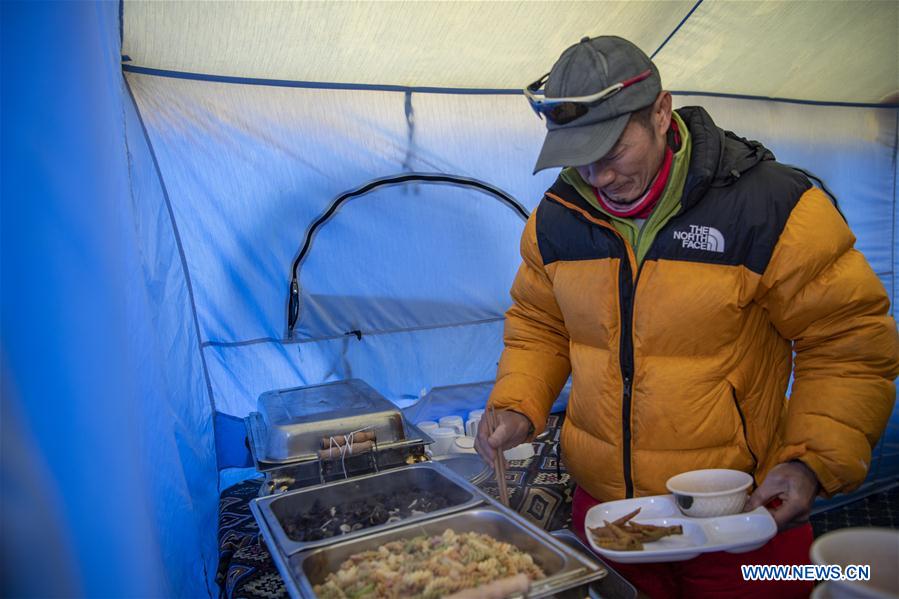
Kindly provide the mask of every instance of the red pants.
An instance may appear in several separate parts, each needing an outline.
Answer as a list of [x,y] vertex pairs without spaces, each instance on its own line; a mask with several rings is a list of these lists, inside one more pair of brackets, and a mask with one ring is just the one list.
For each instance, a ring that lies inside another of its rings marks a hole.
[[[808,581],[743,581],[740,566],[746,564],[770,564],[799,565],[810,563],[809,552],[813,537],[811,525],[806,524],[779,533],[764,546],[749,552],[737,554],[718,552],[702,554],[694,559],[678,562],[638,564],[622,564],[603,558],[611,566],[641,591],[653,599],[689,599],[706,597],[723,598],[745,598],[764,597],[768,599],[807,598],[813,589],[813,583]],[[574,495],[572,509],[572,530],[585,542],[584,522],[587,511],[599,502],[578,486]]]

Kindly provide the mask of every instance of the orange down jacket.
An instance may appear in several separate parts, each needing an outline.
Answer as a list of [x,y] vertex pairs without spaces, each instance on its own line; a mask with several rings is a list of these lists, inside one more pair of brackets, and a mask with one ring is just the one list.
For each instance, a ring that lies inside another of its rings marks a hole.
[[[521,242],[522,263],[511,289],[513,304],[506,314],[504,347],[490,404],[525,414],[540,434],[552,403],[571,374],[572,388],[562,435],[562,460],[577,483],[600,501],[664,493],[666,479],[681,472],[705,468],[733,468],[752,473],[759,484],[772,465],[798,458],[814,471],[826,494],[851,490],[863,481],[870,465],[871,449],[882,433],[894,404],[899,345],[886,291],[862,255],[853,247],[855,238],[831,200],[798,171],[777,163],[764,147],[717,128],[703,109],[686,108],[678,110],[691,132],[693,148],[680,210],[660,231],[639,267],[632,249],[601,214],[558,178],[528,220]],[[785,396],[792,371],[795,379],[789,401]]]

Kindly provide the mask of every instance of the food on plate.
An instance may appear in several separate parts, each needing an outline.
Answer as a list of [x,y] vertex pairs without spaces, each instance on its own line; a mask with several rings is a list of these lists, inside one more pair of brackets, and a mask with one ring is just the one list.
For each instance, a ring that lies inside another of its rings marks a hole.
[[597,545],[602,548],[619,551],[638,551],[643,549],[643,543],[652,542],[671,535],[678,535],[683,534],[682,526],[678,525],[670,526],[659,526],[634,522],[632,520],[640,511],[640,507],[632,512],[612,522],[604,520],[604,526],[588,529]]
[[452,504],[445,496],[416,487],[403,491],[378,493],[336,505],[324,505],[318,498],[308,511],[281,522],[286,534],[293,540],[303,542],[317,541],[389,522],[395,522],[448,507]]
[[338,570],[329,574],[323,583],[314,587],[316,596],[327,599],[338,599],[370,597],[396,598],[415,597],[425,599],[442,597],[477,587],[493,596],[502,596],[522,591],[523,575],[528,582],[545,578],[545,574],[530,555],[507,543],[501,542],[485,534],[471,532],[458,534],[450,529],[437,536],[422,536],[389,542],[375,550],[364,551],[351,556],[343,562]]

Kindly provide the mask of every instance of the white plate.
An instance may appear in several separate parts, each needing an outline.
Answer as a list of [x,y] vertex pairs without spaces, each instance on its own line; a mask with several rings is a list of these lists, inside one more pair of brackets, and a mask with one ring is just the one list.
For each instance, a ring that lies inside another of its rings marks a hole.
[[588,530],[586,535],[592,549],[598,554],[621,563],[645,563],[681,561],[691,559],[703,553],[718,551],[737,553],[747,552],[761,547],[777,533],[776,523],[766,508],[760,507],[751,512],[710,518],[692,518],[684,516],[677,508],[673,495],[661,495],[602,503],[593,507],[586,513],[585,524],[588,529],[604,526],[604,520],[613,521],[639,508],[641,512],[633,519],[638,523],[665,526],[682,525],[684,534],[669,536],[654,542],[645,543],[643,551],[619,551],[597,546]]

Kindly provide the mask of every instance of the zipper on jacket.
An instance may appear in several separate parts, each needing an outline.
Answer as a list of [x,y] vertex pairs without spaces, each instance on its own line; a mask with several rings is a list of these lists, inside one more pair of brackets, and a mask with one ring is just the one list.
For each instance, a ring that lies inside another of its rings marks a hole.
[[619,348],[619,358],[623,384],[622,405],[623,474],[624,478],[626,498],[632,498],[634,493],[631,466],[631,422],[633,373],[634,369],[633,356],[632,323],[634,293],[636,284],[632,276],[630,260],[627,254],[627,243],[621,239],[625,252],[620,262],[619,277],[619,293],[621,326]]
[[742,432],[746,446],[754,462],[754,470],[758,465],[758,459],[756,455],[753,451],[749,442],[748,433],[745,416],[738,402],[735,389],[732,389],[732,398],[741,422]]
[[[635,292],[643,264],[636,265],[636,255],[629,248],[628,243],[620,233],[609,223],[592,216],[588,211],[564,200],[555,194],[547,193],[546,197],[558,204],[576,212],[590,222],[606,229],[620,242],[623,250],[620,260],[619,277],[619,296],[621,327],[619,346],[619,359],[623,385],[622,403],[623,476],[625,484],[626,498],[634,497],[631,457],[632,452],[631,443],[632,432],[630,423],[631,417],[634,363],[632,331]],[[633,278],[631,259],[633,253],[637,273]]]

